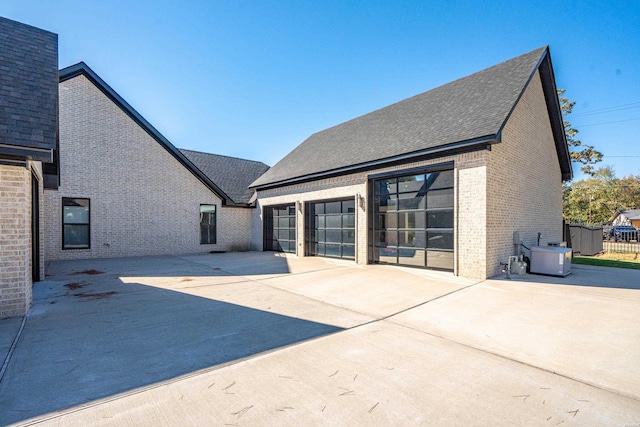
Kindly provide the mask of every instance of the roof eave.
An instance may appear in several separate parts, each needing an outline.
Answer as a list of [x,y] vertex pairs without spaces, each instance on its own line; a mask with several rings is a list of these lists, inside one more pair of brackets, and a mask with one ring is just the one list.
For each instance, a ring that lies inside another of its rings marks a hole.
[[442,157],[490,148],[490,145],[499,142],[497,134],[482,137],[450,144],[443,146],[427,149],[363,163],[310,174],[302,176],[256,185],[254,181],[249,188],[259,190],[264,190],[321,179],[328,178],[349,173],[355,173],[400,164]]
[[549,49],[547,46],[540,65],[540,72],[541,80],[551,124],[551,126],[562,173],[562,181],[569,181],[573,179],[573,173],[572,164],[564,127],[562,114],[558,97],[557,88]]
[[557,154],[561,170],[562,182],[569,181],[573,178],[572,165],[565,134],[562,115],[557,94],[557,89],[550,56],[549,47],[547,46],[533,70],[527,81],[503,122],[497,134],[501,135],[503,130],[513,113],[515,109],[534,76],[539,70],[544,95]]
[[190,161],[154,127],[145,119],[112,88],[101,78],[84,62],[81,62],[59,70],[59,83],[69,80],[80,75],[84,76],[88,79],[126,114],[172,155],[179,162],[222,200],[223,206],[244,207],[249,207],[248,204],[238,203],[235,202]]

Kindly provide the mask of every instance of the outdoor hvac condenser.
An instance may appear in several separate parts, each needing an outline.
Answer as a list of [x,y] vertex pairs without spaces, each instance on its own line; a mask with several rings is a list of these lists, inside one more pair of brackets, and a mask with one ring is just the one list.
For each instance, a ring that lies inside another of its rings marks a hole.
[[559,276],[568,276],[571,272],[571,263],[572,251],[570,248],[558,247],[553,247],[533,246],[531,249],[530,272],[536,274]]

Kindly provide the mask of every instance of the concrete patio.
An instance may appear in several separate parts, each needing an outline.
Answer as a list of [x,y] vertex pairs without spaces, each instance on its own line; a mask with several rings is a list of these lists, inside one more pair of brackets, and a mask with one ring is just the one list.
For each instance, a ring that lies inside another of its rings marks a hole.
[[0,425],[235,425],[629,425],[640,426],[640,271],[573,266],[573,274],[563,279],[529,275],[508,280],[501,278],[477,282],[438,272],[386,266],[358,266],[351,262],[319,258],[299,258],[282,254],[253,252],[57,262],[48,265],[47,280],[34,285],[34,304],[16,341],[22,319],[0,320],[0,362],[10,353],[0,384]]

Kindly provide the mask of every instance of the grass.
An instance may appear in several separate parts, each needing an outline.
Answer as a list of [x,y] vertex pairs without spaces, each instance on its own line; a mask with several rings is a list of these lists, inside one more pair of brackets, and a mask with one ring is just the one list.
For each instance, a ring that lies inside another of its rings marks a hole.
[[572,260],[572,264],[599,266],[620,268],[635,269],[640,270],[640,261],[637,254],[604,253],[599,255],[589,257],[583,256],[574,256]]

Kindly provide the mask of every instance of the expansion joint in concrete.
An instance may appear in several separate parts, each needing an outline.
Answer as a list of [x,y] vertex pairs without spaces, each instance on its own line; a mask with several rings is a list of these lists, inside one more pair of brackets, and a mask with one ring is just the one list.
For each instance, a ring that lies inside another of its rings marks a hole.
[[7,369],[12,357],[25,325],[29,312],[23,317],[20,326],[14,338],[10,348],[0,370],[0,383],[2,382],[5,373]]

